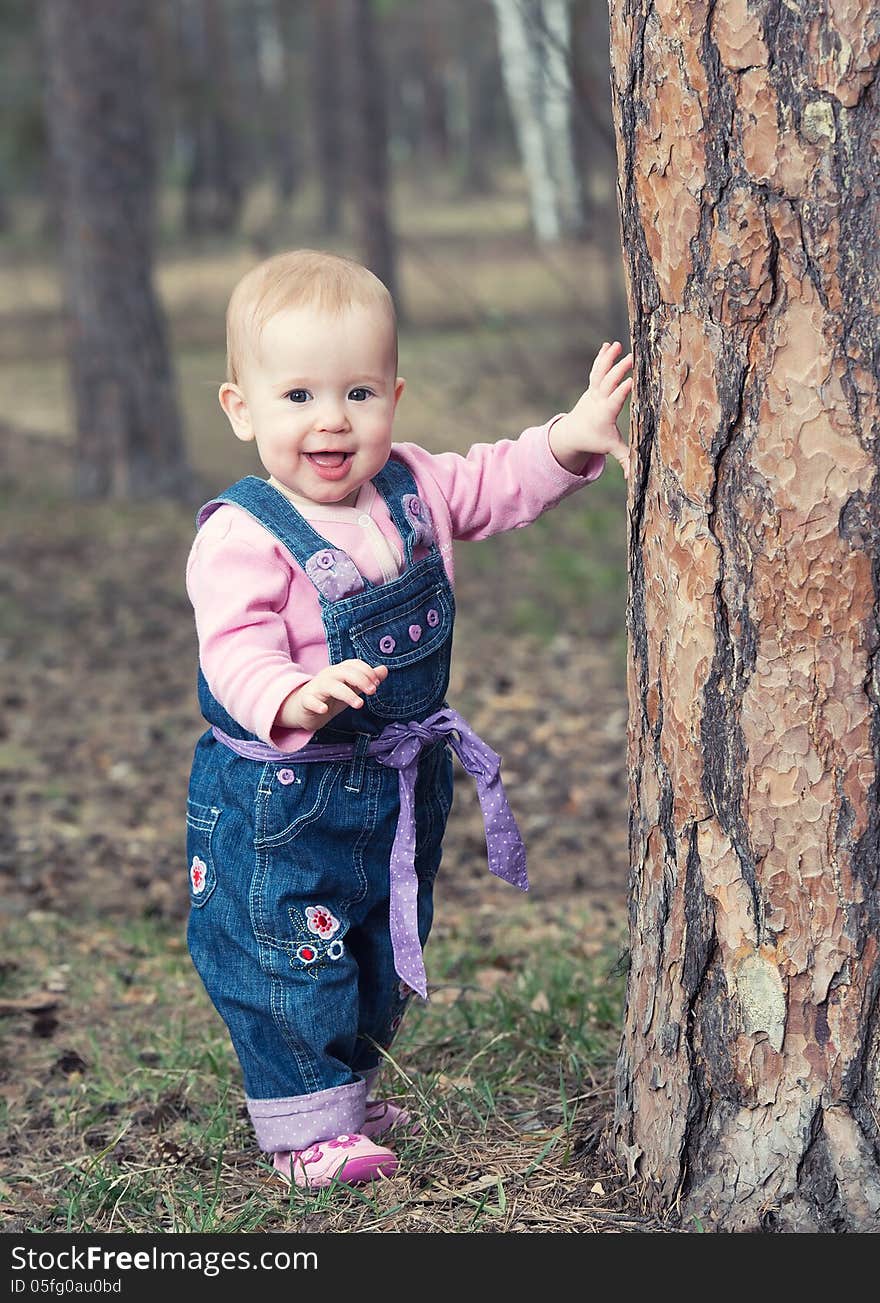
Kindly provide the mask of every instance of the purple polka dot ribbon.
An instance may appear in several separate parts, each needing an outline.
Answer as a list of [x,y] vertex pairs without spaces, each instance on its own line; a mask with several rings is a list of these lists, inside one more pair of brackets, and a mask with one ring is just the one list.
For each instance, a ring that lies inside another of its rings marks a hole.
[[[423,721],[388,725],[367,748],[367,754],[381,764],[399,771],[400,810],[390,861],[390,928],[396,973],[423,998],[427,1000],[427,982],[417,925],[417,903],[418,883],[415,868],[416,829],[414,800],[419,758],[424,747],[445,738],[475,782],[485,825],[489,871],[523,891],[528,890],[525,848],[500,777],[501,759],[454,709],[445,707]],[[296,763],[345,760],[355,754],[352,745],[310,744],[296,752],[281,752],[262,743],[233,739],[214,726],[213,735],[238,754],[254,760]]]
[[414,795],[419,757],[423,748],[445,737],[464,767],[475,780],[485,826],[489,869],[493,874],[524,891],[528,889],[525,848],[500,778],[501,759],[474,731],[457,711],[446,707],[420,723],[390,724],[367,750],[379,763],[399,770],[400,813],[390,860],[390,928],[396,973],[426,1000],[427,982],[417,925],[417,879],[414,863],[416,834]]

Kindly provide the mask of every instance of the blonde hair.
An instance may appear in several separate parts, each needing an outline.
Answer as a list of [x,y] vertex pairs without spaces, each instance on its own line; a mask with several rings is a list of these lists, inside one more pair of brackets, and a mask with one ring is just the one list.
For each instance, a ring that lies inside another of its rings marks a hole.
[[397,339],[396,316],[392,298],[384,284],[365,267],[346,257],[310,249],[297,249],[276,255],[260,263],[244,275],[232,292],[226,313],[227,381],[238,384],[247,348],[254,346],[267,322],[283,308],[311,305],[327,314],[340,314],[354,304],[381,309],[387,317],[393,340],[395,372],[397,363]]

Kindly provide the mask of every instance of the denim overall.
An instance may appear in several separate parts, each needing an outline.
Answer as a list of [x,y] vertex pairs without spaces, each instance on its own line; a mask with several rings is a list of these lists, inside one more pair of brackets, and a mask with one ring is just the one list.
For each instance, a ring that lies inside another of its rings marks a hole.
[[[243,1072],[250,1115],[263,1150],[291,1150],[362,1126],[367,1080],[393,1039],[412,991],[395,969],[389,923],[390,869],[401,804],[398,771],[371,758],[371,745],[394,724],[415,725],[442,709],[448,685],[454,612],[453,595],[427,513],[408,468],[391,459],[374,480],[405,546],[405,564],[399,577],[377,586],[359,574],[348,556],[322,538],[283,495],[258,477],[247,476],[199,511],[199,526],[223,502],[247,510],[284,545],[318,591],[331,664],[352,658],[389,665],[388,677],[358,711],[348,707],[317,733],[306,748],[283,759],[240,726],[213,697],[200,671],[198,700],[210,728],[196,744],[187,805],[187,845],[191,906],[187,937],[191,956],[213,1002],[227,1026]],[[412,804],[418,940],[423,947],[431,928],[433,883],[441,860],[441,843],[452,800],[452,757],[446,739],[422,741]],[[337,746],[342,759],[298,764],[326,744]],[[413,547],[427,543],[428,554],[414,562]]]

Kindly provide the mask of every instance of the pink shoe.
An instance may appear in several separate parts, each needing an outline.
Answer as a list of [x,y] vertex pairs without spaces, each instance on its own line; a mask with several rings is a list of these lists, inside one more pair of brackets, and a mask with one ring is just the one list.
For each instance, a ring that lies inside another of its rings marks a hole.
[[335,1181],[342,1184],[360,1184],[379,1178],[392,1176],[397,1171],[398,1159],[390,1149],[375,1145],[365,1134],[344,1134],[333,1139],[319,1142],[299,1151],[279,1151],[273,1155],[273,1164],[282,1179],[301,1188],[310,1189],[327,1187]]
[[410,1135],[419,1135],[423,1129],[408,1111],[386,1100],[367,1100],[365,1118],[361,1132],[372,1140],[393,1130],[405,1131]]

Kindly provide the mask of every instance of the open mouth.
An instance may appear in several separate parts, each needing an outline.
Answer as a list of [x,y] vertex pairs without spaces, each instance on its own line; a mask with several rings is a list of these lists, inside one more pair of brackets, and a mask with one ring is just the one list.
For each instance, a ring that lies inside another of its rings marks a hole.
[[306,458],[318,474],[323,478],[338,478],[345,474],[354,454],[341,451],[319,451],[305,454]]

